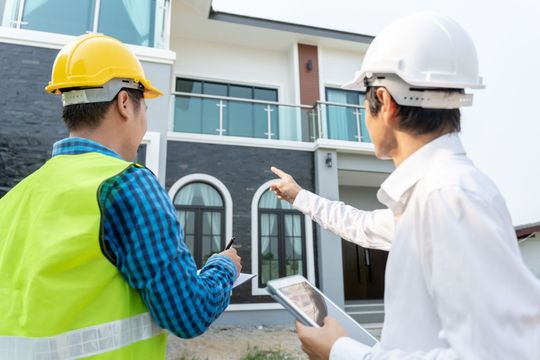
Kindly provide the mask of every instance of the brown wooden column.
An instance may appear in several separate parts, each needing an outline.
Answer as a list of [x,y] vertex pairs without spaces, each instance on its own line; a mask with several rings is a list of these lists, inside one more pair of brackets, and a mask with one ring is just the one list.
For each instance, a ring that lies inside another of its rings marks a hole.
[[300,101],[302,105],[314,105],[319,99],[320,101],[319,82],[318,48],[315,46],[303,44],[298,44],[299,70],[300,96]]

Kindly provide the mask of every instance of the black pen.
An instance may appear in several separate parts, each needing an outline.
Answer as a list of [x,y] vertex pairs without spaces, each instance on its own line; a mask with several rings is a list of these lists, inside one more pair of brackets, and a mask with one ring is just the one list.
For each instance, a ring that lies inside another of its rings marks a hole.
[[225,250],[227,250],[232,246],[235,239],[235,237],[232,237],[229,241],[225,247]]

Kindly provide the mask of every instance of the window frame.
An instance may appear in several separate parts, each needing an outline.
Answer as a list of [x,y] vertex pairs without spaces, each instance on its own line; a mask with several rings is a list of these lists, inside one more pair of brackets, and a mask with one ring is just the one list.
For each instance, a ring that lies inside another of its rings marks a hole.
[[[150,2],[155,5],[152,16],[150,20],[150,26],[153,25],[152,38],[148,43],[152,45],[132,44],[119,39],[130,46],[137,46],[145,48],[165,50],[169,48],[171,15],[171,0],[155,0]],[[25,23],[23,20],[24,10],[27,0],[6,0],[2,20],[2,26],[25,31],[25,30],[45,33],[48,34],[55,34],[72,38],[76,36],[63,33],[54,32],[46,30],[38,30],[21,28]],[[85,32],[94,33],[100,33],[99,25],[100,21],[101,0],[93,0],[93,11],[90,15],[92,19],[90,24],[90,28]],[[159,14],[160,21],[156,21]]]
[[[279,140],[280,128],[280,111],[279,107],[280,91],[280,87],[275,85],[262,84],[238,82],[231,82],[230,80],[196,77],[187,74],[177,73],[171,86],[174,98],[171,104],[169,127],[169,131],[173,134],[193,134],[197,136],[211,136],[209,137],[221,136],[239,138],[265,140]],[[250,105],[251,119],[255,120],[257,112],[257,106],[270,106],[273,115],[271,132],[274,138],[268,139],[269,134],[266,128],[262,136],[258,136],[254,127],[250,136],[243,134],[230,134],[232,125],[231,120],[231,114],[229,109],[230,103],[244,103]],[[201,107],[197,125],[199,126],[199,130],[193,131],[177,129],[176,122],[176,102],[178,96],[183,97],[188,97],[190,93],[193,98],[200,99],[201,103]],[[211,99],[223,105],[223,109],[217,110],[219,112],[224,111],[218,118],[219,122],[217,131],[205,132],[203,123],[204,115],[204,101]],[[179,90],[177,84],[179,80],[191,81],[198,84],[200,91],[183,91]],[[250,88],[251,98],[230,96],[230,89],[235,86],[239,87]],[[225,95],[217,95],[205,93],[205,84],[220,85],[225,87]],[[275,100],[255,99],[256,90],[269,91],[275,92]]]
[[196,173],[194,174],[186,175],[175,182],[169,189],[168,194],[173,203],[176,195],[179,190],[190,183],[199,182],[207,183],[215,188],[221,196],[224,203],[224,214],[222,218],[225,228],[224,232],[226,240],[232,238],[233,220],[233,203],[231,195],[226,186],[218,179],[211,175],[200,173]]
[[[263,214],[273,214],[277,215],[277,224],[278,230],[277,234],[278,240],[278,257],[279,261],[278,266],[278,276],[283,277],[287,276],[286,271],[286,243],[285,220],[285,215],[293,215],[302,216],[302,213],[293,209],[279,209],[259,208],[258,213],[259,220],[258,218],[258,248],[262,249],[262,235],[261,226],[262,222],[261,219]],[[301,229],[302,253],[302,274],[307,275],[306,233],[305,228],[305,222],[300,221]],[[266,284],[262,284],[262,266],[263,264],[261,251],[258,251],[258,255],[259,259],[258,264],[258,287],[262,288],[266,286]]]
[[[261,185],[256,191],[252,199],[251,214],[251,240],[252,238],[251,247],[251,266],[252,272],[258,275],[260,274],[259,258],[260,256],[259,251],[260,247],[259,243],[260,235],[259,204],[261,197],[269,188],[271,184],[275,183],[275,179],[271,179]],[[313,229],[313,223],[310,216],[300,213],[303,218],[302,225],[304,232],[304,240],[302,245],[304,250],[306,271],[304,276],[312,283],[315,284],[315,263],[314,252]],[[259,285],[259,276],[257,276],[252,279],[252,295],[257,296],[264,295],[268,295],[267,291]]]

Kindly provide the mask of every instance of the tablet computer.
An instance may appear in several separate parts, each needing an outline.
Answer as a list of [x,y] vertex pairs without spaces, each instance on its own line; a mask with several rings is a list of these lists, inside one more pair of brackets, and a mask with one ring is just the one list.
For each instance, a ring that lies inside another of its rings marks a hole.
[[346,329],[348,336],[366,345],[371,346],[375,345],[378,341],[365,329],[329,299],[306,279],[303,276],[297,275],[287,277],[268,281],[266,290],[276,301],[285,307],[298,320],[305,325],[309,326],[320,327],[325,323],[323,321],[326,316],[331,316],[337,319],[342,326]]

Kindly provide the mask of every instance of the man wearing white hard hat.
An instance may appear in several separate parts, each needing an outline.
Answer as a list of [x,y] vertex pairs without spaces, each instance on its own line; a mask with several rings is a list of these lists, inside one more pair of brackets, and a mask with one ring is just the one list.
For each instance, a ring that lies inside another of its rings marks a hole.
[[380,343],[372,348],[350,339],[334,318],[326,318],[324,327],[312,328],[296,323],[303,350],[313,359],[540,359],[540,285],[523,263],[510,217],[504,200],[493,182],[480,172],[467,157],[457,133],[460,129],[460,107],[472,105],[472,94],[465,93],[465,89],[482,89],[484,85],[479,75],[476,51],[472,40],[460,25],[447,17],[429,13],[423,13],[402,18],[384,29],[369,47],[360,71],[346,88],[366,91],[366,124],[378,158],[393,160],[396,169],[381,186],[377,197],[388,208],[374,211],[362,211],[339,202],[330,201],[300,188],[291,176],[276,168],[271,168],[281,179],[270,187],[279,197],[288,201],[323,226],[343,238],[365,247],[390,251],[386,270],[385,317]]

